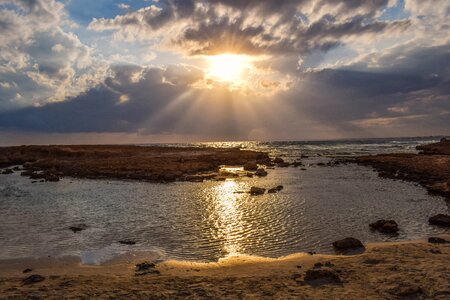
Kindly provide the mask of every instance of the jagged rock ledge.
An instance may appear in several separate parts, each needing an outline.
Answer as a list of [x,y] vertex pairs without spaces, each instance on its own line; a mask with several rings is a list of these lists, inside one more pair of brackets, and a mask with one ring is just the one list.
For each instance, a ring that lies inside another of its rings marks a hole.
[[6,147],[0,148],[0,167],[4,168],[22,164],[25,174],[50,174],[60,177],[68,176],[78,178],[101,179],[121,179],[142,180],[154,182],[193,181],[201,181],[205,179],[212,179],[220,175],[219,170],[221,165],[270,164],[270,159],[267,153],[247,150],[241,150],[237,148],[220,148],[172,147],[109,145],[57,145],[53,146],[28,146]]
[[418,154],[412,153],[378,154],[378,155],[357,157],[352,161],[362,165],[371,166],[378,172],[380,177],[405,180],[416,182],[427,188],[430,193],[437,194],[446,197],[450,197],[450,141],[444,138],[440,142],[426,145],[417,146]]

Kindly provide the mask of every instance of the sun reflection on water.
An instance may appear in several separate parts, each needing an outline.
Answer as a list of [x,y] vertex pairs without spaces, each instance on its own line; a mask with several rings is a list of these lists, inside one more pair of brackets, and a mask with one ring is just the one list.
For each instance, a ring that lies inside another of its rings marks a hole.
[[239,185],[233,180],[227,180],[214,187],[214,202],[213,200],[215,224],[218,236],[223,242],[223,249],[226,256],[236,256],[243,253],[243,241],[239,235],[243,230],[242,213],[239,208],[238,201],[242,198],[242,194],[234,193]]

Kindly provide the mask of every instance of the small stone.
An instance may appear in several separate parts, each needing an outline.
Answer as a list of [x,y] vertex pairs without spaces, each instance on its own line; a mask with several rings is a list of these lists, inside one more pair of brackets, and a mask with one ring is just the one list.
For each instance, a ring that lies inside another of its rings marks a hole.
[[255,173],[256,176],[260,177],[264,177],[268,175],[267,171],[266,171],[262,168],[258,168],[256,172]]
[[314,267],[319,268],[320,268],[324,265],[322,263],[318,262],[314,264]]
[[442,238],[436,237],[432,237],[428,238],[428,240],[429,243],[440,244],[450,243],[450,241],[448,241]]
[[265,189],[263,188],[255,187],[251,187],[250,192],[251,195],[261,195],[265,193]]
[[274,163],[278,164],[283,163],[284,163],[284,161],[281,157],[277,157],[274,159]]
[[40,275],[34,274],[35,275],[31,275],[24,279],[22,281],[23,284],[26,285],[40,282],[45,280],[45,277]]
[[304,279],[306,281],[314,281],[319,280],[331,283],[340,283],[341,281],[339,276],[337,272],[331,269],[309,269],[311,270],[307,270]]
[[145,262],[137,264],[136,265],[136,271],[139,272],[151,269],[151,268],[155,268],[156,266],[156,264],[149,262],[145,261]]
[[23,270],[23,273],[28,273],[32,271],[32,269],[28,268],[27,268]]
[[87,225],[83,224],[79,224],[81,225],[73,226],[69,227],[69,229],[75,233],[79,232],[86,229],[87,227]]
[[129,245],[135,245],[136,243],[135,241],[129,240],[123,240],[119,241],[120,244]]

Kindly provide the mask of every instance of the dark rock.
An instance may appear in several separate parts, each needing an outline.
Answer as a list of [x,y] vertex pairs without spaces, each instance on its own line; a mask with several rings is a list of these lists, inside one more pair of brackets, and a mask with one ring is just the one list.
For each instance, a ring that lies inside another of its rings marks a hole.
[[328,262],[325,263],[324,266],[329,267],[334,267],[334,263],[333,265],[332,263],[328,261]]
[[333,247],[339,250],[346,250],[351,249],[364,248],[364,246],[360,240],[351,237],[347,237],[347,238],[333,242]]
[[250,172],[249,172],[245,175],[248,176],[246,177],[253,178],[254,174]]
[[447,142],[447,138],[444,137],[440,139],[440,143],[442,143]]
[[23,270],[23,273],[28,273],[32,271],[32,269],[28,268],[27,268]]
[[301,155],[301,158],[309,158],[309,156],[307,155]]
[[119,241],[120,244],[129,245],[135,245],[136,243],[135,241],[129,240],[123,240]]
[[12,169],[4,169],[1,174],[8,175],[9,174],[13,174],[14,173]]
[[371,229],[379,231],[383,233],[391,234],[396,233],[399,231],[398,224],[393,220],[379,220],[375,222],[368,225]]
[[251,195],[261,195],[265,193],[265,189],[263,188],[255,187],[251,187],[250,192]]
[[284,163],[284,160],[280,157],[276,157],[273,162],[277,164]]
[[436,237],[429,237],[428,240],[429,243],[441,244],[450,243],[450,241],[448,241],[442,238]]
[[160,273],[160,271],[155,269],[156,265],[156,264],[149,262],[144,262],[136,265],[136,270],[135,275],[138,276],[146,275],[151,274],[159,275]]
[[33,170],[28,170],[21,172],[20,176],[33,176],[35,174]]
[[45,277],[40,275],[34,274],[33,274],[22,280],[22,283],[25,285],[36,283],[40,282],[45,280]]
[[304,165],[303,164],[301,161],[294,161],[292,164],[292,166],[296,167],[300,167]]
[[255,163],[248,163],[246,164],[245,164],[243,168],[244,168],[245,171],[256,171],[258,169],[258,165]]
[[318,165],[316,166],[325,166],[326,164],[321,162],[316,164]]
[[139,272],[148,270],[156,267],[156,263],[155,265],[154,263],[145,261],[145,262],[137,264],[136,265],[136,271]]
[[256,172],[255,173],[256,176],[260,177],[264,177],[268,175],[267,171],[266,171],[262,168],[258,168]]
[[73,231],[75,233],[79,232],[86,229],[87,227],[87,225],[83,224],[79,224],[81,225],[73,226],[69,227],[69,229]]
[[446,227],[450,227],[450,215],[440,214],[439,214],[429,218],[429,223],[433,225],[443,226]]
[[324,265],[322,263],[318,262],[314,264],[314,267],[319,268],[320,268]]
[[22,169],[20,167],[16,166],[11,169],[14,171],[19,171]]
[[281,163],[277,163],[277,167],[284,168],[291,166],[289,165],[291,164],[287,162],[283,162]]
[[375,265],[381,263],[382,261],[378,259],[374,259],[370,258],[363,261],[364,264],[372,265]]
[[284,187],[282,185],[278,185],[277,187],[269,189],[268,192],[269,193],[275,193],[282,190]]
[[321,281],[331,283],[341,283],[340,277],[339,276],[337,272],[331,269],[309,269],[311,270],[307,270],[304,279],[306,281]]

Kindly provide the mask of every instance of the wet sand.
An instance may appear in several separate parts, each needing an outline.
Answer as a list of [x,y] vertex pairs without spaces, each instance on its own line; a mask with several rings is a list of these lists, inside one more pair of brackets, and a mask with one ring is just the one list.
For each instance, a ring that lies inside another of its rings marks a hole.
[[67,176],[79,178],[100,179],[118,179],[141,180],[156,182],[165,182],[185,180],[192,181],[200,181],[227,175],[219,173],[220,165],[270,164],[270,159],[267,153],[231,148],[157,147],[106,145],[74,145],[70,146],[56,145],[54,146],[24,146],[0,148],[0,167],[4,168],[22,164],[25,171],[24,176],[29,176],[33,179],[51,181],[57,181],[59,177]]
[[[80,265],[76,259],[59,261],[50,259],[0,262],[0,299],[44,298],[49,299],[188,299],[401,299],[448,299],[450,295],[449,278],[450,244],[432,244],[425,241],[413,241],[411,242],[372,244],[366,246],[366,251],[361,254],[350,256],[295,254],[277,259],[250,257],[237,257],[224,259],[216,263],[194,263],[178,261],[168,261],[157,264],[155,268],[150,268],[148,274],[136,275],[134,264],[143,261],[145,257],[134,257],[122,258],[103,266],[92,266]],[[310,281],[304,276],[310,269],[325,270],[322,278]],[[24,285],[22,280],[31,274],[38,274],[46,277],[43,281]],[[22,274],[24,268],[33,268],[31,272]]]

